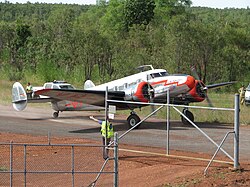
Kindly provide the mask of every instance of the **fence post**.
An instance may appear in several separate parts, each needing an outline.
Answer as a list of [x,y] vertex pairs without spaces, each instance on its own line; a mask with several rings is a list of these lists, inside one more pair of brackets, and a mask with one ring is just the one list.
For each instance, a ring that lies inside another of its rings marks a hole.
[[107,147],[108,149],[107,145],[108,141],[107,143],[107,133],[108,135],[107,128],[108,123],[107,125],[108,117],[108,100],[107,102],[108,98],[108,86],[106,86],[105,95],[105,153],[104,151],[105,155],[102,156],[107,156]]
[[12,169],[13,171],[13,141],[11,141],[10,144],[10,187],[12,187],[13,173]]
[[239,114],[240,110],[239,107],[240,109],[239,100],[239,94],[235,94],[235,102],[234,119],[234,134],[235,132],[234,141],[234,169],[238,169],[239,165]]
[[170,105],[169,107],[170,100],[169,93],[170,93],[168,88],[167,93],[167,128],[166,126],[167,134],[167,148],[166,146],[167,150],[167,155],[169,155],[169,135],[170,121],[169,123],[170,119]]
[[118,187],[118,134],[116,131],[114,134],[114,187]]
[[27,157],[26,159],[27,154],[26,149],[27,151],[27,146],[28,145],[24,144],[24,186],[26,187],[27,181],[26,182],[27,178],[27,167],[26,167],[27,165],[26,160],[27,162]]
[[75,157],[74,154],[74,145],[72,145],[71,148],[71,165],[72,179],[72,187],[74,187],[75,177],[74,178],[75,171],[74,167],[75,168],[74,166],[75,164],[74,157]]
[[48,133],[48,145],[51,145],[51,134],[49,130]]

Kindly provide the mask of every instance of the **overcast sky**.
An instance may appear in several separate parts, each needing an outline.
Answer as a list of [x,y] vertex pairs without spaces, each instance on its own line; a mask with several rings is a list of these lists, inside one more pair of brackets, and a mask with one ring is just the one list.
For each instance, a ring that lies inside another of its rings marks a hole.
[[[249,7],[250,9],[250,0],[192,0],[193,4],[193,6],[199,6],[217,8],[245,8]],[[74,4],[72,3],[79,4],[95,4],[96,2],[96,0],[30,0],[28,1],[32,3],[38,2],[51,3],[63,3]],[[28,0],[8,0],[9,2],[14,3],[16,2],[21,3],[26,3]],[[0,2],[4,2],[6,0],[0,0]]]

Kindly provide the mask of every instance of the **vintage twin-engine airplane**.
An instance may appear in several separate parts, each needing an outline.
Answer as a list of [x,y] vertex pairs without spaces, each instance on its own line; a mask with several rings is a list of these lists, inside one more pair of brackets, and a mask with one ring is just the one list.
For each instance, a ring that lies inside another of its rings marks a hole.
[[[59,114],[59,111],[69,111],[100,110],[104,110],[105,102],[105,92],[108,87],[108,97],[110,100],[131,101],[146,103],[152,102],[159,103],[166,103],[168,90],[169,90],[170,103],[187,105],[193,102],[201,102],[207,98],[207,89],[232,84],[234,82],[227,82],[206,86],[201,80],[196,80],[193,76],[180,74],[176,74],[172,75],[168,74],[166,70],[162,69],[154,69],[151,64],[138,67],[142,72],[96,86],[92,81],[88,80],[84,83],[84,90],[78,90],[69,84],[55,81],[50,83],[46,83],[43,87],[34,92],[34,97],[28,100],[24,89],[21,84],[17,82],[13,85],[12,94],[13,107],[19,111],[24,110],[28,102],[30,103],[51,102],[53,110],[57,111],[53,113],[53,117],[57,118]],[[112,105],[116,105],[117,109],[130,109],[131,113],[127,120],[130,128],[140,121],[139,117],[133,110],[147,105],[140,105],[124,103],[112,103]],[[192,113],[185,108],[182,112],[192,121],[194,121],[194,117]],[[182,117],[182,122],[187,123],[186,119]],[[150,70],[144,71],[145,67],[150,67]]]

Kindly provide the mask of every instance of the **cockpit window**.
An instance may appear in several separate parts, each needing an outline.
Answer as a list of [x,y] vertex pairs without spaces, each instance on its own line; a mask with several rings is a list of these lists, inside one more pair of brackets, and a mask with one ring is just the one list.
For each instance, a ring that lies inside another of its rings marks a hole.
[[161,76],[166,76],[170,75],[166,72],[161,72],[161,74],[160,72]]
[[60,85],[59,87],[62,89],[66,89],[71,90],[76,89],[71,85]]
[[45,89],[51,88],[52,86],[52,84],[45,84]]
[[149,75],[151,76],[147,77],[151,79],[158,77],[163,77],[168,75],[168,73],[166,72],[157,72],[159,73],[153,73]]

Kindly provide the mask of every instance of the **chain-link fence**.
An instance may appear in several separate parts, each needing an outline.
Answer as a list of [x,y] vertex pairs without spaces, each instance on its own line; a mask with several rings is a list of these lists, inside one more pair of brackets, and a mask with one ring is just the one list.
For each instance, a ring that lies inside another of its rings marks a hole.
[[118,175],[117,168],[118,160],[117,149],[118,145],[110,146],[109,155],[111,157],[106,160],[103,159],[102,150],[104,146],[96,145],[92,145],[74,144],[70,145],[66,144],[26,144],[2,143],[0,146],[0,186],[44,186],[54,186],[52,187],[61,186],[94,186],[99,184],[107,186],[116,186],[117,176]]

